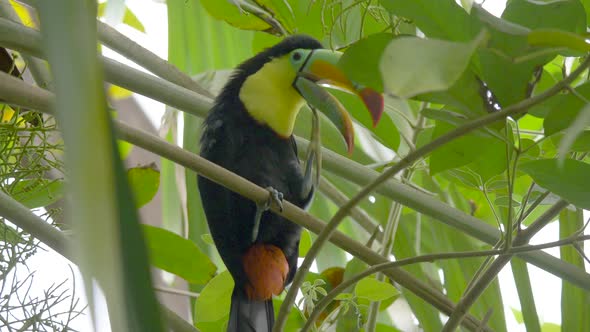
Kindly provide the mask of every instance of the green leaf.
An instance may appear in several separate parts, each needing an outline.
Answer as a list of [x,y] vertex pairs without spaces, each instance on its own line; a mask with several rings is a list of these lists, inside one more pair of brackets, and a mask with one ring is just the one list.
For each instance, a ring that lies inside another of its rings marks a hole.
[[58,200],[63,196],[64,184],[63,180],[55,180],[51,181],[46,179],[24,179],[19,181],[11,188],[10,193],[13,198],[25,206],[31,209],[46,206],[56,202]]
[[[473,134],[469,134],[452,141],[435,150],[430,157],[430,170],[432,175],[445,170],[471,164],[470,169],[481,176],[484,181],[498,174],[504,170],[506,166],[506,157],[505,144],[496,138],[484,137]],[[434,139],[455,128],[443,122],[437,121],[433,136]]]
[[191,283],[196,284],[205,284],[212,278],[216,270],[216,266],[211,262],[208,256],[203,253],[195,243],[176,234],[161,228],[147,225],[142,225],[150,255],[150,261],[154,266],[179,276]]
[[394,37],[390,34],[384,33],[379,33],[360,40],[349,47],[342,56],[338,63],[339,67],[343,70],[347,77],[356,83],[370,87],[380,92],[383,92],[383,83],[379,66],[380,61],[384,50]]
[[392,40],[386,48],[381,59],[380,68],[384,83],[385,91],[400,97],[410,97],[423,93],[448,89],[459,79],[467,67],[471,57],[484,35],[480,36],[470,43],[463,43],[438,40],[430,40],[414,37],[402,37]]
[[[586,109],[584,101],[574,94],[569,93],[556,96],[558,98],[548,100],[549,111],[546,116],[543,124],[545,135],[548,136],[556,133],[571,126],[582,109]],[[574,89],[578,93],[585,97],[590,95],[590,83],[586,83]]]
[[151,164],[146,166],[133,168],[127,170],[127,174],[130,186],[133,192],[137,208],[140,208],[151,201],[158,191],[160,180],[160,173],[155,164]]
[[214,277],[203,289],[196,301],[195,306],[195,323],[197,324],[204,322],[214,322],[223,319],[227,319],[229,313],[231,301],[231,296],[234,286],[234,282],[229,272],[226,270]]
[[399,291],[395,287],[389,283],[377,280],[371,277],[368,277],[361,280],[356,284],[355,288],[355,292],[356,296],[361,297],[367,298],[371,301],[382,301],[390,298],[391,297],[399,295]]
[[[74,238],[77,261],[85,276],[87,295],[92,299],[96,294],[96,285],[99,284],[109,309],[109,321],[113,330],[146,331],[164,331],[159,306],[154,293],[145,243],[135,205],[114,135],[112,118],[105,110],[107,105],[103,87],[103,72],[97,56],[96,4],[86,1],[55,0],[50,2],[39,2],[37,7],[40,19],[43,23],[43,51],[52,70],[56,94],[55,107],[67,152],[65,156],[68,177],[69,209],[67,216],[75,224],[76,234]],[[89,301],[92,310],[95,304]]]
[[[557,53],[550,50],[541,50],[530,46],[527,40],[528,29],[559,29],[577,33],[577,21],[585,22],[584,11],[577,13],[575,1],[554,1],[546,2],[538,1],[516,0],[509,3],[501,18],[492,20],[486,19],[491,15],[475,5],[471,11],[489,30],[491,37],[486,47],[478,52],[479,63],[477,65],[479,76],[493,93],[500,106],[505,107],[521,100],[527,97],[527,87],[530,82],[534,71],[555,57]],[[565,15],[574,14],[571,18]],[[559,19],[555,19],[557,15],[561,15]]]
[[590,51],[590,45],[583,36],[573,33],[565,31],[549,29],[538,29],[530,32],[527,37],[528,43],[534,46],[557,47],[565,47],[571,50],[586,53]]
[[445,39],[456,41],[467,41],[473,38],[479,31],[479,27],[477,23],[469,18],[468,13],[453,0],[436,0],[438,1],[426,0],[400,1],[396,0],[380,0],[381,5],[392,14],[410,19],[427,37]]
[[519,0],[512,0],[508,2],[505,10],[502,15],[502,18],[532,29],[546,28],[551,29],[557,29],[577,33],[585,33],[586,29],[586,18],[584,9],[580,1],[574,0],[541,1]]
[[451,106],[468,118],[471,118],[485,114],[484,103],[481,96],[481,87],[480,80],[474,72],[469,67],[450,88],[446,90],[428,93],[417,96],[417,99],[431,102],[439,104],[446,104],[448,108]]
[[557,159],[543,159],[525,163],[521,165],[520,170],[526,173],[532,177],[538,185],[551,191],[571,203],[581,208],[590,209],[590,197],[587,193],[590,186],[590,177],[587,176],[590,174],[590,165],[581,161],[570,159],[564,160],[563,167],[559,167]]
[[[590,305],[590,292],[584,291],[564,280],[562,282],[561,301],[562,331],[590,331],[590,317],[587,313],[587,309]],[[583,228],[584,224],[584,217],[583,212],[580,208],[573,211],[565,209],[560,213],[559,220],[559,237],[562,239],[571,236]],[[560,249],[560,258],[564,261],[572,264],[583,271],[584,269],[584,260],[578,251],[572,246],[562,246]],[[584,243],[579,241],[578,244],[583,249]]]
[[239,8],[230,1],[206,0],[201,0],[201,4],[209,13],[214,18],[225,21],[231,25],[244,30],[265,30],[271,28],[267,23],[255,16]]
[[565,158],[578,137],[578,136],[584,132],[586,128],[590,127],[590,104],[586,104],[579,112],[572,124],[565,132],[563,138],[562,138],[558,147],[558,159],[561,163]]
[[545,119],[544,127],[546,135],[550,135],[566,128],[570,125],[580,109],[584,106],[584,101],[577,96],[578,94],[588,98],[590,97],[590,83],[585,83],[575,87],[575,94],[567,91],[553,96],[546,101],[532,107],[529,111],[531,115]]
[[[579,134],[571,145],[569,149],[576,152],[586,152],[590,151],[590,130],[585,130]],[[563,137],[563,134],[556,134],[551,137],[555,145],[559,146]]]

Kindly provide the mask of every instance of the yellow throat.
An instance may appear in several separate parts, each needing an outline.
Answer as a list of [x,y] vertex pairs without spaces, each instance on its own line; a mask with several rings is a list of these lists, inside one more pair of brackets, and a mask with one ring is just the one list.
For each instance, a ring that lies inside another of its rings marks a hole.
[[257,122],[267,125],[279,135],[286,138],[292,134],[297,115],[304,103],[304,99],[300,95],[292,86],[296,74],[289,60],[288,55],[283,57],[274,59],[267,63],[259,70],[247,78],[240,89],[239,97],[248,112]]

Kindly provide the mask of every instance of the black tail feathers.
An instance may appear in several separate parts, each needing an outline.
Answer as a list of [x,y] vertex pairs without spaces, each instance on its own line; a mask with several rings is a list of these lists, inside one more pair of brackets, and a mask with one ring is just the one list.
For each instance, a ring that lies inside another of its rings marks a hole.
[[228,324],[227,332],[271,332],[274,322],[274,311],[272,301],[272,299],[261,301],[251,300],[240,290],[234,289],[232,295],[230,312]]

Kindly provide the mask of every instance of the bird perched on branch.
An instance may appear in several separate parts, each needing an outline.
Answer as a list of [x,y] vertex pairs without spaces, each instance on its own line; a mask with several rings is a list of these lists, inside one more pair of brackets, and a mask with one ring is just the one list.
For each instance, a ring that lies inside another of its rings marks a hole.
[[[281,206],[283,198],[302,208],[308,205],[313,195],[314,185],[311,160],[307,160],[305,170],[301,167],[297,154],[297,148],[292,134],[298,112],[305,103],[322,112],[341,131],[350,152],[353,146],[354,135],[351,119],[342,105],[319,85],[329,85],[359,95],[371,113],[375,125],[378,121],[383,109],[383,99],[379,93],[351,82],[336,65],[341,53],[325,50],[317,40],[307,36],[297,35],[288,38],[239,65],[217,98],[206,120],[201,141],[201,156],[269,190],[269,202],[259,205],[201,176],[197,181],[211,234],[219,253],[235,282],[227,331],[262,332],[270,331],[274,322],[272,296],[280,294],[296,273],[301,227],[268,210],[272,202]],[[314,153],[308,153],[308,158],[313,159]]]

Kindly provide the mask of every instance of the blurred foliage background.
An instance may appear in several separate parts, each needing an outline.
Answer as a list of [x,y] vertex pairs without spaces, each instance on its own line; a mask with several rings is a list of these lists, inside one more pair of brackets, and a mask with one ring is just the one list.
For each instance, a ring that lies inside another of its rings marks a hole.
[[[145,34],[145,25],[123,0],[91,1],[0,0],[0,107],[0,260],[0,325],[11,331],[67,330],[80,311],[90,313],[96,323],[108,317],[112,330],[225,331],[233,283],[217,254],[207,228],[196,183],[197,172],[215,177],[198,157],[201,122],[216,95],[236,65],[289,34],[304,33],[319,39],[326,47],[344,52],[340,65],[350,78],[384,93],[387,102],[381,123],[374,128],[359,99],[331,90],[355,118],[355,153],[348,154],[337,130],[322,118],[323,167],[321,185],[308,213],[326,223],[365,186],[377,187],[348,212],[330,243],[323,245],[293,304],[278,296],[274,304],[286,331],[414,331],[467,330],[506,331],[509,314],[527,331],[590,331],[590,277],[584,243],[589,237],[583,211],[590,209],[590,124],[587,19],[590,0],[510,0],[497,18],[475,1],[429,0],[312,0],[167,0],[159,24],[168,26],[167,62],[111,27],[118,25]],[[78,264],[84,278],[89,309],[79,305],[75,292],[51,288],[41,300],[26,295],[27,278],[16,272],[37,249],[40,242]],[[538,312],[540,294],[533,291],[533,285],[544,281],[529,273],[531,264],[561,279],[561,299],[551,304],[561,315],[561,325],[545,322]],[[509,263],[520,306],[506,312],[497,275]],[[304,258],[321,230],[306,217],[293,221],[308,226],[301,241],[300,256]],[[311,129],[311,113],[303,110],[294,129],[303,154]],[[156,127],[149,120],[158,117],[136,101],[137,93],[163,103],[167,109]],[[558,222],[557,242],[528,245],[534,234]],[[131,67],[101,55],[115,53],[136,64]],[[65,314],[47,309],[68,300]],[[558,257],[543,252],[544,247],[560,247]],[[388,269],[373,266],[389,261],[398,261]],[[101,300],[107,303],[108,313],[97,309]],[[241,186],[229,179],[224,185],[234,188]]]

